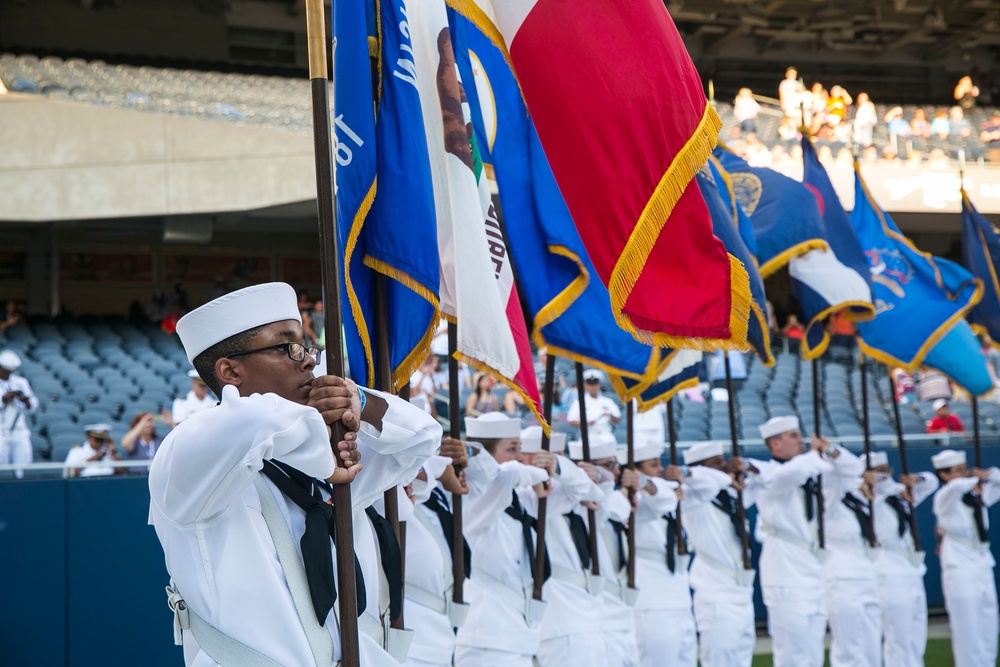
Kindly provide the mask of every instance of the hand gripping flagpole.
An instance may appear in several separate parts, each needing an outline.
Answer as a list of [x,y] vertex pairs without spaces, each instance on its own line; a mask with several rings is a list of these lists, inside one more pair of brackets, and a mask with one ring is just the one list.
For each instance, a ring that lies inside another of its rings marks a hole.
[[[547,497],[538,498],[536,529],[536,539],[535,562],[531,565],[534,569],[534,580],[533,597],[537,600],[542,600],[546,555],[545,534],[547,514]],[[551,424],[554,395],[555,355],[547,354],[546,361],[546,374],[543,389],[543,415],[546,423]],[[550,451],[550,436],[543,430],[541,446],[542,451]]]
[[[464,604],[465,557],[463,530],[463,512],[462,495],[453,493],[452,500],[453,534],[454,535],[452,554],[453,582],[452,600],[456,605]],[[457,351],[457,323],[449,321],[447,327],[449,366],[449,436],[457,440],[461,439],[461,424],[459,362],[455,355]]]
[[[909,474],[909,470],[906,451],[906,447],[900,417],[899,404],[895,389],[895,385],[890,372],[888,375],[890,392],[892,400],[900,461],[901,475],[905,476]],[[912,501],[906,501],[909,506],[908,520],[915,551],[919,552],[923,551]]]
[[[672,396],[667,402],[667,422],[669,445],[670,464],[674,466],[678,466],[677,438],[676,431],[676,424],[674,412],[674,400]],[[685,534],[683,529],[682,516],[682,502],[679,502],[675,511],[677,540],[677,549],[678,555],[686,555],[688,553]]]
[[[825,549],[825,500],[823,494],[822,475],[818,475],[816,484],[817,528],[818,543],[820,549]],[[819,361],[815,357],[812,361],[812,381],[814,432],[816,436],[821,436],[819,384]]]
[[[865,466],[866,471],[871,470],[871,447],[869,417],[868,396],[867,373],[867,364],[864,353],[860,351],[859,355],[861,376],[861,392],[863,423],[863,433],[865,456],[866,461]],[[871,528],[870,546],[874,549],[877,545],[877,540],[875,536],[874,513],[874,501],[869,499],[869,524]]]
[[[586,407],[583,371],[583,366],[582,362],[576,362],[575,367],[579,409],[580,415],[580,432],[583,460],[589,463],[591,462],[589,439],[589,427]],[[597,549],[597,532],[596,511],[588,508],[588,520],[589,546],[591,561],[591,572],[594,577],[600,576],[600,570]]]
[[[728,353],[723,351],[728,399],[727,403],[729,415],[731,437],[732,457],[740,457],[740,452],[736,428],[735,405],[735,396]],[[742,490],[737,488],[737,516],[740,526],[741,548],[744,570],[752,570],[750,542],[746,524],[746,515]],[[742,474],[738,480],[742,482]]]
[[[340,257],[336,229],[336,211],[330,123],[331,109],[326,51],[327,46],[326,19],[323,0],[306,0],[308,60],[313,112],[315,169],[316,175],[319,243],[322,287],[327,306],[325,310],[325,325],[327,345],[327,372],[338,377],[344,376],[339,269]],[[359,667],[358,610],[353,532],[353,509],[350,484],[335,484],[334,488],[337,574],[341,653],[343,667]],[[331,444],[335,451],[346,433],[342,422],[332,424]],[[337,466],[343,466],[340,457],[336,456]]]

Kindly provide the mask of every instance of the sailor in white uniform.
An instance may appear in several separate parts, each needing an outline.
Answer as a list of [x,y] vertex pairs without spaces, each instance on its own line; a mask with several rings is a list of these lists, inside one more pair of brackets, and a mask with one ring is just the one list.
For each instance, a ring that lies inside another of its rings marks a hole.
[[865,461],[846,449],[836,448],[837,456],[833,463],[834,470],[823,477],[825,516],[826,559],[824,565],[824,583],[831,638],[830,663],[832,667],[881,667],[882,615],[875,562],[879,552],[873,528],[883,529],[881,525],[872,523],[869,506],[874,497],[875,473],[866,473]]
[[[639,592],[634,611],[640,663],[644,667],[660,665],[675,665],[679,667],[694,667],[697,663],[697,641],[688,574],[690,556],[677,554],[678,536],[675,512],[678,506],[677,482],[664,480],[661,459],[662,443],[642,445],[634,448],[635,470],[622,470],[622,486],[636,488],[635,534],[636,584]],[[627,452],[619,452],[619,463],[627,462]]]
[[[602,497],[596,512],[598,568],[603,583],[602,600],[602,629],[607,651],[604,664],[610,667],[639,667],[639,651],[636,632],[634,610],[638,596],[638,590],[627,586],[625,575],[628,553],[626,533],[631,511],[625,489],[617,487],[622,473],[617,458],[618,445],[611,434],[597,434],[590,437],[590,463],[583,462],[582,442],[569,442],[570,457],[582,468],[595,470]],[[581,504],[573,509],[584,521],[588,521],[588,509]],[[640,476],[634,472],[629,475],[637,482]]]
[[808,452],[803,453],[803,441],[797,417],[786,416],[771,418],[759,428],[772,456],[770,461],[749,460],[750,483],[761,485],[756,502],[758,510],[756,538],[762,544],[759,565],[763,599],[768,611],[768,628],[771,635],[775,667],[822,667],[824,660],[824,641],[827,617],[823,586],[823,567],[818,547],[817,537],[815,481],[817,476],[833,472],[833,466],[824,456],[830,445],[825,439],[814,435]]
[[998,607],[994,573],[995,562],[990,550],[988,509],[1000,499],[1000,469],[993,467],[986,470],[968,468],[965,452],[944,450],[932,457],[932,463],[942,485],[934,497],[933,508],[941,536],[940,555],[944,596],[951,631],[953,655],[956,667],[981,667],[996,664],[998,645]]
[[194,414],[213,407],[217,404],[215,397],[210,394],[208,386],[201,378],[197,370],[188,370],[188,375],[191,379],[191,390],[182,398],[175,399],[172,404],[171,419],[173,425],[179,424]]
[[909,518],[915,508],[934,493],[940,484],[932,473],[913,474],[902,476],[899,482],[893,480],[886,452],[878,451],[871,454],[871,467],[880,475],[876,488],[875,521],[881,546],[876,565],[883,616],[883,656],[885,665],[893,667],[923,667],[927,636],[927,605],[924,578],[926,570],[923,551],[916,552]]
[[467,437],[481,444],[498,465],[495,477],[482,493],[471,493],[463,507],[465,533],[471,547],[473,568],[466,589],[469,612],[465,622],[458,631],[455,663],[456,667],[509,666],[531,667],[539,650],[541,621],[545,610],[544,602],[533,600],[536,535],[534,529],[539,494],[546,495],[559,481],[555,457],[546,452],[535,453],[531,465],[524,464],[520,446],[520,420],[500,413],[487,413],[475,419],[466,419]]
[[[683,476],[682,493],[683,525],[688,537],[688,545],[695,554],[690,571],[691,586],[694,592],[694,610],[699,636],[699,659],[702,667],[747,667],[751,664],[756,637],[753,591],[755,571],[744,569],[734,476],[729,470],[742,471],[743,459],[734,458],[727,464],[721,444],[717,442],[699,442],[684,451],[684,461],[687,466],[687,475]],[[753,505],[753,483],[742,491],[745,508]],[[668,478],[676,471],[671,467]],[[750,530],[745,522],[742,530]]]
[[[199,667],[217,664],[330,665],[341,656],[335,595],[355,595],[377,608],[380,593],[374,543],[370,528],[357,517],[388,489],[411,479],[440,443],[441,427],[424,412],[391,395],[359,388],[348,380],[326,375],[313,378],[315,350],[305,348],[295,292],[287,283],[256,285],[225,295],[189,313],[178,322],[177,330],[189,359],[221,397],[220,405],[188,418],[167,436],[150,469],[150,523],[155,527],[172,581],[168,599],[175,612],[175,641],[183,641],[186,665]],[[362,572],[356,592],[336,588],[333,545],[329,531],[332,511],[354,511],[356,552]],[[398,664],[382,649],[380,639],[364,631],[360,636],[360,662],[366,666],[389,667]],[[351,481],[353,508],[333,508],[330,484]],[[340,420],[350,432],[332,449],[329,424]],[[337,455],[347,468],[336,465]]]
[[[110,435],[111,425],[102,423],[84,425],[84,432],[87,439],[85,443],[70,449],[65,460],[64,477],[81,477],[110,476],[116,474],[116,467],[109,465],[99,465],[100,462],[110,462],[122,460],[115,450],[115,444]],[[122,473],[126,471],[122,468],[118,468],[117,472]]]
[[[610,398],[602,393],[601,384],[605,377],[604,373],[597,369],[588,369],[583,373],[584,381],[584,387],[577,390],[584,391],[585,406],[590,436],[612,433],[613,425],[618,423],[621,418],[621,411],[617,404]],[[579,400],[575,398],[571,402],[567,412],[567,420],[573,427],[580,427],[580,411]]]
[[[605,667],[606,649],[603,632],[602,603],[603,580],[591,576],[591,559],[586,519],[572,510],[581,502],[593,508],[604,494],[595,483],[596,474],[590,466],[589,473],[565,457],[566,433],[553,433],[549,445],[551,452],[556,455],[559,471],[559,487],[549,495],[547,503],[545,541],[551,564],[551,576],[545,583],[542,596],[548,605],[541,626],[541,643],[537,660],[542,667],[561,667],[565,665],[584,667]],[[522,452],[531,457],[541,449],[542,430],[538,425],[523,429],[521,436]]]
[[[39,401],[33,392],[27,379],[14,373],[22,364],[20,357],[13,350],[5,350],[0,353],[0,464],[31,464],[33,456],[28,416],[36,412],[39,406]],[[15,470],[15,476],[19,478],[23,477],[23,471]]]

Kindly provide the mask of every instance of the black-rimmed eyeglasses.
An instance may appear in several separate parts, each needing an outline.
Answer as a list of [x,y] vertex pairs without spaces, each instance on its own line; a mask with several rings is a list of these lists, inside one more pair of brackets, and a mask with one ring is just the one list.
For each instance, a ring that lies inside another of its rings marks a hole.
[[315,359],[319,352],[319,348],[314,346],[306,346],[300,343],[294,342],[288,342],[270,346],[236,352],[225,355],[225,358],[231,358],[271,350],[280,350],[286,353],[291,360],[296,362],[300,362],[304,360],[306,353]]

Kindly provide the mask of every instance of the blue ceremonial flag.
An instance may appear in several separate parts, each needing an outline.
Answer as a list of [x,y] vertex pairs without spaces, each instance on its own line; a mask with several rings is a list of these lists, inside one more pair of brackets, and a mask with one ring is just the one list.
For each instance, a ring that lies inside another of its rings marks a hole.
[[719,186],[725,187],[724,177],[714,160],[710,158],[707,164],[696,176],[697,182],[712,218],[714,235],[721,240],[728,253],[738,259],[744,266],[748,274],[752,298],[751,313],[748,324],[747,341],[757,355],[765,365],[773,365],[774,360],[771,354],[765,292],[763,281],[757,269],[756,262],[747,245],[745,238],[749,237],[752,243],[753,235],[747,220],[744,224],[742,235],[738,223],[740,209],[738,203],[723,195]]
[[963,190],[962,231],[963,246],[962,251],[963,263],[984,285],[983,299],[972,308],[970,320],[974,328],[986,332],[990,337],[994,345],[1000,344],[1000,283],[998,279],[997,268],[1000,263],[1000,236],[994,226],[979,213]]
[[987,361],[977,338],[968,322],[961,320],[954,325],[937,344],[933,346],[924,359],[924,365],[929,366],[941,371],[972,394],[978,396],[990,392],[994,387],[987,366]]
[[765,279],[787,264],[792,258],[816,249],[828,248],[823,220],[820,215],[816,197],[803,184],[769,168],[751,167],[745,160],[720,146],[713,154],[727,174],[733,193],[752,223],[756,247],[753,251],[758,261],[760,275]]
[[[686,389],[696,387],[699,383],[698,375],[704,355],[701,351],[680,349],[671,352],[667,359],[667,365],[653,383],[643,390],[637,397],[638,411],[643,412],[670,399],[677,393]],[[624,379],[625,384],[631,384],[630,380]]]
[[803,339],[802,354],[805,359],[817,358],[826,350],[829,340],[824,320],[838,310],[845,310],[848,317],[856,321],[871,320],[875,315],[872,294],[871,277],[866,259],[846,213],[842,206],[825,169],[819,161],[809,137],[803,137],[803,184],[815,197],[823,223],[825,238],[830,248],[829,252],[813,251],[791,260],[789,270],[793,290],[805,313],[805,335]]
[[[635,381],[626,397],[633,397],[665,367],[667,352],[640,343],[616,325],[607,288],[597,277],[543,152],[504,49],[482,31],[479,25],[461,12],[462,3],[449,3],[449,22],[456,59],[470,109],[476,139],[484,161],[494,171],[511,258],[518,274],[519,287],[533,324],[533,339],[537,346],[547,346],[549,353],[605,369],[611,378],[622,375]],[[477,15],[476,21],[489,20]]]
[[[862,351],[884,363],[913,371],[924,362],[927,355],[981,298],[983,284],[960,265],[919,251],[900,231],[893,221],[872,199],[856,166],[855,171],[855,204],[850,220],[869,263],[873,284],[873,295],[877,313],[874,320],[858,323]],[[951,369],[940,368],[944,373],[951,374]],[[941,352],[942,357],[948,356],[946,350]]]
[[[427,148],[404,9],[391,2],[380,0],[379,12],[370,2],[335,2],[334,33],[338,45],[335,61],[336,107],[335,111],[338,211],[338,229],[344,254],[342,282],[345,337],[353,380],[374,387],[377,362],[376,327],[388,335],[391,386],[384,389],[394,392],[409,382],[410,375],[429,353],[430,342],[439,320],[438,297],[440,276],[435,209],[429,172]],[[387,322],[376,322],[375,291],[377,280],[385,280]],[[377,53],[377,78],[373,87],[370,53]]]

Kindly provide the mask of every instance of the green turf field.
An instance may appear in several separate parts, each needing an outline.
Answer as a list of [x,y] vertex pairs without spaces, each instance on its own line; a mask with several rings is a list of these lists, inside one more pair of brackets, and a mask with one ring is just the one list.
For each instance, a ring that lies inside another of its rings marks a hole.
[[[953,667],[954,663],[952,657],[950,639],[945,638],[943,639],[928,639],[925,657],[925,667]],[[752,663],[753,667],[772,667],[772,659],[770,655],[755,655]],[[825,664],[829,665],[829,661]]]

